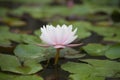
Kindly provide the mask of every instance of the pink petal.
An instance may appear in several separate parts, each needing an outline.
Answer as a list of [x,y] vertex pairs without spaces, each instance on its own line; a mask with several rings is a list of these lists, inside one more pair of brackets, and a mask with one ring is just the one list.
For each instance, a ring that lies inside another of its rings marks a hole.
[[55,45],[54,48],[65,48],[65,46],[61,45]]

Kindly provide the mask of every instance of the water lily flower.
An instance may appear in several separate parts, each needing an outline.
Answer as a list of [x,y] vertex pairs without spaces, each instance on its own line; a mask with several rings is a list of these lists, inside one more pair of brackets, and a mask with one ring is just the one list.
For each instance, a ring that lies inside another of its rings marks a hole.
[[41,33],[40,37],[43,42],[46,43],[45,45],[41,44],[37,44],[38,46],[42,46],[46,47],[53,46],[55,49],[56,47],[57,53],[55,59],[55,64],[57,64],[59,55],[60,49],[67,47],[72,47],[82,45],[80,44],[69,44],[72,42],[77,38],[76,32],[77,30],[77,28],[73,30],[72,25],[66,26],[68,25],[61,25],[63,26],[58,25],[55,27],[51,25],[46,25],[45,27],[44,25],[42,29],[41,27]]
[[73,32],[72,29],[72,25],[67,26],[65,25],[61,25],[63,26],[58,25],[55,27],[51,25],[46,25],[46,28],[44,25],[42,29],[41,27],[41,32],[42,32],[40,37],[43,42],[47,44],[45,45],[39,45],[42,46],[53,46],[55,48],[60,48],[71,47],[81,45],[79,44],[69,44],[72,42],[77,38],[77,35],[75,35],[77,30],[77,27]]

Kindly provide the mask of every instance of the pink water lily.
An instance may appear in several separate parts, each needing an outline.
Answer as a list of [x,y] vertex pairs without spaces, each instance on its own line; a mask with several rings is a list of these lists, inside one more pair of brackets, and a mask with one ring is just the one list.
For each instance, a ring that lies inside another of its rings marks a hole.
[[51,25],[46,25],[45,27],[44,25],[42,29],[41,27],[41,33],[40,37],[43,42],[47,44],[42,45],[44,44],[38,44],[36,45],[45,47],[54,46],[52,47],[56,48],[55,62],[54,61],[55,66],[58,62],[60,51],[60,49],[67,47],[69,47],[78,46],[82,44],[69,44],[72,42],[77,38],[77,35],[75,35],[77,30],[77,27],[76,29],[72,31],[72,25],[67,26],[65,25],[61,25],[63,26],[58,25],[55,27]]
[[45,45],[37,44],[40,46],[53,46],[55,48],[60,48],[71,47],[80,45],[82,44],[69,44],[72,42],[77,38],[77,35],[75,35],[77,30],[77,27],[73,32],[72,29],[72,25],[67,26],[65,25],[61,25],[63,26],[58,25],[55,27],[51,25],[46,25],[45,27],[44,25],[42,29],[41,27],[41,32],[42,32],[40,36],[41,40],[45,43],[47,43]]

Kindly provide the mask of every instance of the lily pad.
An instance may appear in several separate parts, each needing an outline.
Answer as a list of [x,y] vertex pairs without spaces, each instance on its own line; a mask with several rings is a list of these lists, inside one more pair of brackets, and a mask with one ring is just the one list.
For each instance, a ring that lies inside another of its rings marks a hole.
[[[70,73],[74,73],[82,75],[87,75],[91,74],[92,70],[93,72],[93,67],[91,65],[87,64],[79,63],[72,62],[68,62],[66,63],[61,66],[62,68],[63,69],[70,72]],[[74,66],[73,67],[73,65],[74,65]]]
[[1,70],[6,71],[10,71],[14,72],[15,68],[21,66],[21,65],[17,57],[15,56],[3,54],[0,54],[0,64]]
[[11,45],[11,42],[8,40],[0,38],[0,46],[7,47]]
[[37,72],[41,70],[42,70],[42,66],[40,64],[33,60],[28,60],[24,62],[23,61],[23,65],[19,67],[16,68],[16,73],[25,74],[32,74]]
[[[87,62],[88,62],[88,64],[92,65],[94,68],[95,69],[93,74],[97,76],[110,77],[116,76],[116,75],[120,74],[119,71],[120,73],[120,63],[115,61],[105,60],[89,59],[85,59],[87,60],[81,60]],[[118,68],[116,68],[117,65]]]
[[16,18],[10,18],[6,17],[4,18],[3,18],[2,22],[6,23],[7,25],[16,27],[25,26],[26,24],[27,23]]
[[91,34],[91,32],[89,32],[90,27],[91,29],[91,24],[87,22],[74,22],[73,25],[76,29],[77,27],[77,34],[79,38],[85,38],[90,36]]
[[43,80],[40,76],[34,75],[30,75],[32,76],[19,76],[13,79],[14,80]]
[[114,35],[116,33],[113,31],[117,29],[114,28],[104,27],[97,26],[93,27],[93,29],[90,29],[100,35],[110,37]]
[[30,74],[35,73],[41,70],[42,68],[42,66],[38,63],[33,60],[32,62],[31,60],[29,61],[30,60],[23,62],[25,64],[21,65],[21,64],[17,57],[15,56],[8,55],[2,54],[0,54],[0,66],[2,71],[8,71],[16,73],[25,74]]
[[108,48],[105,53],[105,56],[111,59],[115,59],[120,58],[120,44],[115,44],[117,45],[113,45]]
[[[18,34],[10,32],[8,27],[4,26],[0,27],[0,36],[3,36],[1,37],[0,38],[1,42],[2,40],[1,44],[3,44],[6,42],[9,43],[11,42],[9,41],[21,42],[21,34]],[[14,37],[13,38],[13,36],[14,36]],[[5,42],[4,41],[5,39]],[[2,43],[2,42],[3,42],[4,43]],[[4,46],[5,45],[3,45],[3,46]]]
[[[72,73],[69,77],[70,79],[75,80],[97,80],[95,79],[100,80],[104,80],[105,78],[106,77],[102,77],[93,75],[92,74],[94,70],[94,69],[91,65],[82,63],[79,63],[69,62],[67,63],[62,65],[62,69],[63,69],[70,72],[71,73]],[[73,67],[73,65],[74,65],[74,66]]]
[[39,76],[35,75],[18,75],[5,73],[0,72],[0,80],[43,80],[43,78]]
[[36,44],[41,43],[41,40],[36,36],[24,34],[21,35],[22,42],[30,44]]
[[18,76],[15,75],[7,74],[0,72],[0,80],[12,80],[16,77]]
[[34,33],[36,36],[40,36],[41,32],[39,28],[38,31],[37,29]]
[[83,29],[80,29],[78,26],[78,30],[77,34],[80,39],[85,38],[90,36],[92,34],[90,32]]
[[72,80],[105,80],[105,77],[96,76],[90,75],[86,75],[80,76],[80,74],[73,74],[68,77]]
[[30,59],[35,60],[39,61],[37,62],[44,60],[44,58],[45,52],[44,54],[45,49],[41,47],[34,45],[27,45],[21,44],[17,46],[14,51],[15,55],[19,57],[21,61],[25,61]]
[[120,42],[120,36],[118,34],[117,36],[113,37],[115,36],[111,37],[104,37],[105,42],[106,41],[109,41]]
[[5,17],[6,16],[8,11],[9,11],[9,9],[0,7],[0,15],[1,17]]
[[[82,63],[68,62],[66,63],[61,66],[63,70],[67,71],[71,73],[69,77],[70,79],[75,80],[105,80],[106,77],[110,77],[114,78],[115,77],[119,77],[120,67],[119,68],[120,64],[120,63],[115,61],[105,60],[89,59],[84,59],[80,61],[84,61],[86,63]],[[118,68],[115,67],[117,66]]]
[[107,47],[101,44],[94,43],[92,44],[92,43],[85,46],[83,46],[83,48],[89,55],[96,56],[103,56],[105,53],[105,49],[106,51]]
[[9,31],[9,27],[5,26],[0,26],[0,32],[8,32]]

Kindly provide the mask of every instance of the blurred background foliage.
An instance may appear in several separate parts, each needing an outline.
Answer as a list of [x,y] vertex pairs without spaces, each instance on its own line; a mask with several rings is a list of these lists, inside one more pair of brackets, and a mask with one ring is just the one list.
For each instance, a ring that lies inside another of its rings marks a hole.
[[[62,50],[60,56],[69,59],[86,59],[84,63],[74,63],[74,60],[73,61],[63,65],[62,68],[65,70],[76,74],[70,74],[72,75],[68,76],[74,80],[85,80],[83,79],[90,80],[105,80],[106,77],[115,78],[119,78],[120,76],[120,71],[119,67],[116,70],[116,66],[119,66],[120,66],[119,60],[120,62],[120,0],[0,0],[0,69],[1,67],[0,74],[0,80],[7,80],[9,77],[9,80],[42,80],[42,78],[35,75],[38,72],[44,68],[39,64],[48,59],[49,59],[53,58],[55,54],[55,49],[51,48],[51,47],[46,49],[41,47],[35,46],[35,44],[39,44],[42,43],[39,37],[41,33],[40,31],[40,27],[47,24],[57,25],[58,24],[62,25],[64,24],[68,25],[72,24],[74,28],[78,28],[77,34],[79,38],[72,43],[83,43],[83,45],[76,48],[67,48]],[[11,74],[2,73],[5,71],[19,74],[23,74],[21,75]],[[88,71],[82,71],[80,70],[85,68],[84,67],[88,69],[89,73],[82,73]],[[75,70],[73,70],[72,65],[75,65]],[[96,58],[94,59],[88,59],[88,60],[85,58]],[[105,61],[108,64],[104,65],[100,64],[104,64]],[[94,70],[96,72],[97,69],[97,74],[94,74]],[[105,60],[96,60],[98,59],[107,59]],[[113,66],[108,68],[109,64]],[[91,64],[95,64],[95,66],[91,66]],[[102,77],[98,77],[98,75],[102,75]],[[91,63],[89,64],[84,64],[86,63]],[[34,75],[29,75],[29,74],[33,74]],[[92,76],[88,75],[92,74]]]

